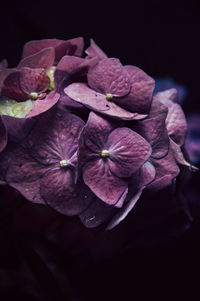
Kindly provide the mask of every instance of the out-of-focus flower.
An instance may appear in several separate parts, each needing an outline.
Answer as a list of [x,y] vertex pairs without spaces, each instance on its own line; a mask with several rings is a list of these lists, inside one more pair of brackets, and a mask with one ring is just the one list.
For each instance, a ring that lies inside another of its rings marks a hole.
[[198,114],[192,114],[187,117],[188,129],[188,133],[185,146],[192,163],[194,164],[198,164],[200,161],[200,115]]

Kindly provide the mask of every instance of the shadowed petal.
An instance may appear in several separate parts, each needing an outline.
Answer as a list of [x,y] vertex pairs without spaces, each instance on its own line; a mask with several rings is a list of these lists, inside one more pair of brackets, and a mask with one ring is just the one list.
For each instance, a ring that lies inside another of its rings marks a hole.
[[143,189],[140,189],[131,199],[128,203],[123,206],[116,214],[109,223],[107,227],[106,226],[106,230],[110,230],[117,226],[120,222],[124,220],[130,211],[132,210],[136,203],[139,199],[142,193]]
[[6,128],[2,120],[1,115],[0,117],[0,152],[4,149],[7,143],[7,133]]
[[156,170],[156,176],[154,180],[148,187],[151,190],[158,190],[162,189],[167,186],[171,184],[173,179],[178,175],[180,171],[176,163],[175,159],[171,150],[170,149],[168,153],[165,157],[158,160],[154,159],[151,159],[151,163],[152,163]]
[[6,59],[2,59],[4,60],[0,61],[0,70],[2,70],[8,68],[8,63]]
[[24,58],[25,59],[22,59],[18,65],[18,69],[20,67],[39,68],[48,68],[52,66],[53,66],[55,59],[55,52],[54,48],[50,47],[51,48],[46,48],[34,54]]
[[131,113],[120,107],[113,102],[106,99],[105,95],[99,93],[89,88],[86,84],[82,83],[74,83],[65,88],[64,90],[67,95],[74,100],[84,105],[93,111],[99,112],[99,113],[113,117],[117,119],[128,120],[141,119],[147,116],[148,115],[142,115],[135,113]]
[[98,159],[94,161],[86,164],[85,164],[83,168],[83,177],[85,184],[89,186],[89,187],[95,194],[98,197],[107,204],[112,205],[116,204],[126,189],[128,185],[127,181],[123,179],[119,178],[112,174],[109,168],[108,164],[107,164],[102,160],[104,159]]
[[40,191],[43,198],[46,202],[48,204],[53,208],[59,212],[66,215],[74,215],[78,214],[88,207],[91,201],[91,193],[88,193],[87,189],[84,189],[83,185],[79,184],[75,185],[74,182],[74,176],[73,171],[69,168],[58,168],[60,167],[54,169],[48,170],[42,178],[40,184]]
[[48,88],[50,83],[50,79],[49,78],[46,74],[44,70],[45,69],[33,69],[26,67],[22,67],[24,68],[20,69],[20,84],[21,90],[25,93],[29,95],[32,92],[36,92],[40,93],[46,91]]
[[80,215],[81,222],[88,228],[93,228],[98,226],[104,223],[110,219],[116,211],[117,209],[113,206],[111,206],[103,202],[99,199],[96,197],[94,197],[87,209],[83,211]]
[[160,113],[155,117],[149,118],[147,117],[146,119],[139,121],[138,122],[134,127],[133,125],[133,129],[146,139],[150,144],[152,148],[152,152],[151,156],[156,159],[164,157],[167,153],[169,148],[169,142],[168,133],[166,128],[165,121],[167,114],[167,109],[166,111],[160,114]]
[[129,177],[141,167],[144,163],[151,155],[151,147],[147,141],[141,136],[135,132],[128,128],[118,128],[113,130],[111,134],[109,135],[107,143],[107,148],[109,151],[110,156],[109,157],[108,163],[112,173],[119,177]]
[[121,97],[126,95],[129,93],[131,86],[130,81],[130,77],[128,73],[118,59],[114,58],[105,58],[107,59],[100,60],[99,63],[89,70],[88,75],[88,83],[91,88],[105,95],[109,93],[117,97]]

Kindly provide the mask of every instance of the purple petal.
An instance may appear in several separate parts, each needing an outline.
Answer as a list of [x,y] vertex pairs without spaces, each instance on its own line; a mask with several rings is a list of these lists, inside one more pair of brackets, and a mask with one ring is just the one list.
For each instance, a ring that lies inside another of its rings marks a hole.
[[172,180],[178,175],[180,171],[176,163],[175,159],[171,150],[170,149],[168,153],[165,157],[158,160],[154,159],[151,159],[151,163],[152,163],[156,170],[156,176],[153,182],[149,185],[148,184],[148,189],[153,190],[158,190],[162,189],[167,186],[172,184]]
[[187,166],[192,171],[197,171],[198,169],[198,168],[192,165],[188,162],[185,159],[182,151],[179,145],[175,143],[171,138],[170,140],[170,146],[177,163],[181,165]]
[[21,77],[20,71],[16,71],[14,68],[12,71],[8,72],[8,75],[2,78],[3,82],[3,84],[1,92],[1,96],[6,96],[17,101],[23,101],[28,99],[29,97],[30,96],[23,92],[20,85],[20,75]]
[[30,201],[37,203],[45,203],[40,194],[40,179],[46,170],[45,166],[39,164],[33,159],[28,150],[26,145],[21,145],[15,152],[12,156],[10,162],[8,170],[6,175],[6,179],[10,186],[18,190],[24,197]]
[[139,178],[140,188],[147,186],[149,184],[155,179],[156,173],[155,167],[148,161],[140,168],[140,173]]
[[45,69],[32,69],[27,67],[23,67],[20,71],[20,85],[21,89],[24,93],[28,95],[32,92],[35,92],[40,93],[46,91],[48,88],[50,83],[50,79],[49,78],[46,74],[44,70]]
[[74,179],[74,175],[72,170],[68,168],[56,168],[47,171],[41,180],[40,187],[40,191],[43,198],[50,206],[59,212],[66,215],[74,215],[78,214],[88,207],[91,201],[91,194],[92,193],[88,194],[85,188],[85,192],[81,184],[75,186]]
[[52,39],[46,39],[31,41],[25,44],[22,57],[24,58],[28,56],[32,55],[46,48],[53,47],[55,50],[55,59],[58,61],[66,54],[78,56],[81,56],[83,48],[83,40],[82,36],[77,38],[65,41],[64,40]]
[[5,59],[1,61],[0,64],[0,70],[2,70],[8,68],[8,63],[6,59]]
[[113,206],[111,206],[103,202],[99,199],[95,197],[91,202],[88,208],[81,213],[80,216],[81,222],[88,228],[93,228],[98,226],[104,223],[110,219],[116,211],[117,209]]
[[107,57],[107,56],[97,45],[92,38],[91,40],[90,38],[90,45],[85,51],[86,55],[87,53],[87,58],[99,57],[97,58],[102,59],[108,58]]
[[115,100],[117,104],[118,104],[127,110],[136,113],[144,114],[148,114],[150,109],[153,96],[153,92],[155,87],[155,83],[154,79],[149,76],[142,70],[137,67],[133,66],[125,66],[124,68],[128,73],[130,77],[131,87],[131,89],[129,93],[124,99],[120,99],[120,98]]
[[162,99],[167,99],[173,101],[177,101],[178,97],[178,91],[174,88],[170,88],[172,89],[168,89],[164,91],[159,92],[154,95],[154,98],[160,101],[164,100]]
[[106,229],[106,230],[110,230],[117,226],[120,222],[124,220],[131,210],[132,210],[136,203],[139,199],[142,193],[143,189],[140,189],[131,199],[128,203],[124,205],[122,209],[121,208],[109,223]]
[[0,96],[2,95],[1,93],[4,83],[5,79],[7,78],[9,74],[14,72],[15,71],[17,70],[15,69],[3,69],[1,70],[0,71]]
[[6,128],[2,120],[1,115],[0,117],[0,152],[4,149],[7,143],[7,133]]
[[107,164],[102,160],[104,159],[98,159],[84,165],[83,172],[83,178],[86,185],[93,191],[96,196],[106,203],[110,205],[113,205],[117,203],[126,189],[127,189],[128,184],[126,180],[119,178],[112,174],[109,168],[108,164]]
[[31,117],[31,119],[21,118],[17,118],[9,116],[3,115],[1,117],[4,123],[8,133],[9,139],[11,139],[13,141],[18,143],[19,142],[23,141],[30,131],[33,126],[35,122]]
[[151,148],[148,142],[141,136],[135,132],[128,128],[118,128],[113,130],[111,134],[109,135],[108,140],[106,144],[106,148],[109,152],[108,162],[110,169],[112,173],[119,177],[129,177],[141,167],[144,163],[151,155]]
[[55,59],[55,52],[54,48],[50,47],[51,48],[46,48],[34,54],[24,58],[25,59],[22,59],[18,65],[18,68],[24,67],[35,68],[48,68],[52,66],[53,66]]
[[44,112],[45,112],[55,105],[58,101],[60,96],[59,94],[53,91],[47,95],[45,99],[39,99],[35,101],[33,106],[31,110],[26,116],[26,118],[28,118],[36,116]]
[[84,105],[88,108],[94,111],[98,112],[104,115],[106,115],[117,118],[117,119],[128,120],[140,119],[146,117],[146,115],[140,115],[136,113],[131,113],[120,107],[113,102],[106,99],[105,95],[99,93],[89,88],[86,84],[82,83],[75,83],[68,86],[64,89],[64,92],[71,98],[79,103],[83,104]]
[[101,93],[105,95],[109,93],[116,97],[121,97],[126,95],[129,93],[131,86],[130,81],[130,77],[128,73],[118,59],[114,58],[105,58],[107,59],[100,60],[99,63],[89,70],[88,75],[88,83],[90,87],[96,91]]
[[133,129],[146,139],[150,144],[152,148],[152,154],[151,156],[156,159],[162,158],[163,157],[167,154],[169,147],[169,142],[168,133],[166,128],[165,121],[167,114],[167,109],[166,111],[159,113],[158,113],[156,117],[150,117],[140,121],[134,126],[133,125]]

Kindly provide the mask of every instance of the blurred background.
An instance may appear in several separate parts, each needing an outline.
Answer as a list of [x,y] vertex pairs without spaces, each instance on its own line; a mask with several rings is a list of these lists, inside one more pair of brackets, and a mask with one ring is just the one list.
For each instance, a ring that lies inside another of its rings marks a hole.
[[[72,217],[69,221],[49,209],[44,209],[28,203],[15,192],[2,187],[0,194],[0,300],[11,300],[17,296],[22,300],[56,300],[115,300],[119,298],[125,300],[146,300],[147,297],[156,300],[200,300],[199,280],[196,276],[200,267],[200,203],[199,172],[191,176],[185,196],[190,199],[190,207],[194,220],[190,229],[181,237],[168,242],[139,247],[130,243],[128,248],[124,248],[125,241],[119,236],[114,236],[112,251],[108,257],[100,256],[91,257],[89,245],[95,232],[91,230],[83,230],[81,225],[76,226],[77,220]],[[36,1],[2,1],[1,6],[0,28],[1,36],[0,60],[6,58],[10,67],[16,66],[21,57],[23,46],[27,41],[48,38],[68,39],[83,36],[88,47],[90,38],[93,38],[109,57],[118,57],[123,64],[136,65],[157,80],[156,90],[174,87],[180,91],[180,100],[188,120],[189,130],[187,142],[189,155],[193,163],[200,167],[200,98],[199,94],[200,80],[200,45],[199,40],[200,24],[198,2],[192,1],[139,1],[129,4],[124,1],[112,3],[99,1],[88,4],[84,1]],[[121,241],[119,252],[115,252],[116,240]],[[107,239],[101,243],[107,243]]]

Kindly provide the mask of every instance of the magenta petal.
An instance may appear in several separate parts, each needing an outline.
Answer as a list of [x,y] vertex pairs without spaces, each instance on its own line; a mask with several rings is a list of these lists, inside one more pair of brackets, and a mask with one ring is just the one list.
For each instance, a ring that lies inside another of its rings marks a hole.
[[165,157],[158,160],[154,159],[151,159],[151,163],[152,163],[156,170],[156,176],[154,180],[148,187],[151,190],[158,190],[162,189],[167,186],[172,184],[172,180],[178,175],[180,171],[176,163],[175,159],[171,150],[170,149],[168,153]]
[[46,202],[48,204],[53,208],[59,212],[66,215],[74,215],[78,214],[88,207],[91,201],[91,198],[87,191],[82,189],[81,184],[77,185],[74,184],[74,176],[73,171],[69,168],[65,168],[61,169],[60,167],[55,167],[55,168],[47,171],[41,180],[40,187],[40,192],[43,198]]
[[109,135],[108,140],[106,144],[110,154],[108,161],[109,166],[112,173],[119,177],[129,177],[141,167],[144,163],[151,155],[151,147],[149,143],[141,136],[137,133],[128,128],[118,128],[113,130],[111,134]]
[[155,87],[155,83],[154,79],[149,76],[142,70],[137,67],[133,66],[125,66],[124,68],[128,73],[130,77],[131,87],[131,89],[128,95],[123,99],[116,99],[116,103],[118,104],[127,110],[136,113],[144,114],[148,114],[148,113],[150,109],[153,96],[153,92]]
[[1,115],[0,117],[0,152],[4,149],[7,143],[7,132],[4,124],[1,118]]
[[54,48],[51,47],[49,48],[44,49],[37,53],[27,57],[21,60],[19,64],[18,63],[18,68],[20,67],[39,68],[48,68],[52,66],[53,66],[55,59],[55,52]]
[[103,202],[99,199],[96,196],[91,202],[87,209],[83,211],[80,215],[81,222],[88,228],[93,228],[98,226],[104,223],[110,219],[116,211],[117,209],[113,206],[111,206]]
[[92,38],[91,40],[90,38],[90,45],[85,51],[86,55],[87,53],[87,58],[99,57],[97,58],[102,59],[108,58],[107,57],[107,56],[97,45]]
[[140,173],[139,178],[140,188],[147,186],[149,184],[155,179],[156,173],[155,167],[148,161],[140,168]]
[[94,90],[90,89],[86,84],[82,83],[73,83],[65,88],[64,91],[68,96],[79,103],[83,104],[85,106],[93,111],[99,112],[99,113],[120,119],[125,120],[132,120],[146,117],[146,115],[141,116],[137,116],[140,114],[131,113],[120,107],[113,102],[112,101],[108,101],[104,95],[94,91]]
[[164,99],[167,99],[173,101],[177,101],[178,97],[178,91],[174,88],[170,88],[172,89],[169,89],[156,93],[154,96],[155,99],[161,101]]
[[53,91],[47,95],[45,99],[39,99],[35,101],[33,106],[31,110],[26,116],[26,118],[28,118],[36,116],[44,112],[45,112],[55,105],[58,101],[60,96],[59,94]]
[[94,193],[94,194],[107,204],[112,205],[116,204],[119,200],[126,189],[128,185],[127,181],[123,179],[119,178],[112,174],[107,163],[104,162],[103,159],[96,159],[98,160],[91,161],[91,162],[84,165],[83,172],[83,177],[85,184],[89,186],[89,187]]
[[50,83],[50,79],[49,78],[46,74],[44,70],[45,69],[39,68],[41,69],[33,69],[26,67],[24,67],[20,69],[20,86],[22,91],[28,95],[33,92],[41,93],[42,92],[46,91],[48,88]]
[[143,189],[144,188],[142,188],[132,197],[130,201],[121,208],[112,219],[109,223],[106,229],[106,230],[110,230],[117,226],[120,222],[124,220],[131,210],[132,210],[136,203],[139,199],[142,193]]
[[105,95],[108,93],[110,93],[117,97],[121,97],[126,95],[129,93],[131,86],[130,81],[130,77],[128,73],[118,59],[114,58],[105,58],[107,59],[100,60],[99,63],[89,70],[88,75],[88,83],[91,88]]

